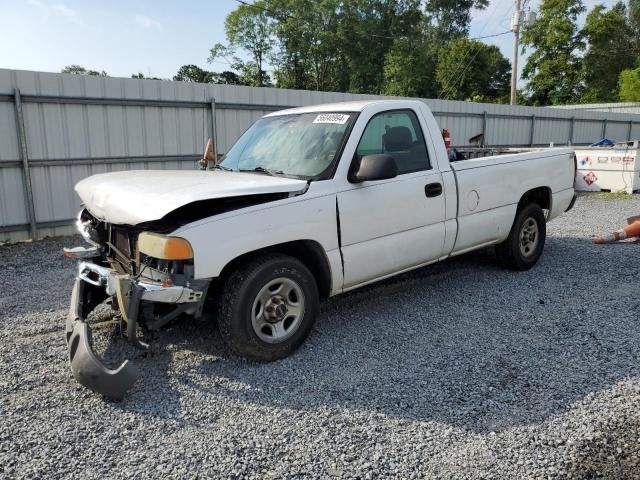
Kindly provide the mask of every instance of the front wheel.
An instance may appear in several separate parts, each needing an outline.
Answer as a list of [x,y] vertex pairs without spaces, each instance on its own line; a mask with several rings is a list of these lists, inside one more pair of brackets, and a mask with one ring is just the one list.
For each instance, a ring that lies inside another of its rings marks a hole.
[[272,361],[286,357],[301,345],[310,332],[316,317],[319,303],[318,289],[314,278],[308,268],[298,260],[292,257],[280,255],[256,259],[239,267],[228,276],[222,288],[218,322],[220,331],[224,341],[231,351],[241,356],[261,361]]
[[533,267],[541,256],[543,251],[546,238],[546,222],[544,214],[540,206],[534,203],[532,203],[520,209],[517,213],[509,235],[506,240],[496,246],[496,253],[499,263],[504,266],[513,270],[524,271]]

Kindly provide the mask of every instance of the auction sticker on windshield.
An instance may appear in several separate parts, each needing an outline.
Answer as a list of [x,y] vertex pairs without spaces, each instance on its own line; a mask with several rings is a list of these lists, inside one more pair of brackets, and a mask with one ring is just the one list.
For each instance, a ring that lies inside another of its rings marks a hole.
[[320,114],[314,119],[313,123],[325,123],[340,124],[344,124],[349,120],[349,115],[332,113],[330,114]]

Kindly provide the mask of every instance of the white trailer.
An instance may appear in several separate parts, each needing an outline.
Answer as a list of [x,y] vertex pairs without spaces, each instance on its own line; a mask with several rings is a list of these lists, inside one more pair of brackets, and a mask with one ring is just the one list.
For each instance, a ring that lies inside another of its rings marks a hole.
[[630,194],[640,189],[640,161],[639,148],[640,140],[616,143],[612,146],[596,147],[583,147],[575,150],[578,164],[578,174],[576,178],[576,191],[598,191],[625,192]]

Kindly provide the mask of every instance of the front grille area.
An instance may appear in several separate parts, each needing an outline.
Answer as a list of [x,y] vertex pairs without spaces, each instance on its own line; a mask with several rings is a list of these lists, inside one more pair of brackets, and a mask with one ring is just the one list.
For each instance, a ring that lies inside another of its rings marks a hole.
[[80,213],[79,220],[85,232],[85,236],[91,242],[102,247],[103,255],[102,261],[107,263],[114,269],[120,273],[136,275],[138,270],[137,253],[137,238],[140,231],[134,227],[111,224],[100,220],[91,214],[88,210],[85,209]]
[[137,233],[128,228],[109,224],[105,224],[108,239],[106,252],[107,258],[114,268],[124,273],[132,274],[136,275],[136,255]]

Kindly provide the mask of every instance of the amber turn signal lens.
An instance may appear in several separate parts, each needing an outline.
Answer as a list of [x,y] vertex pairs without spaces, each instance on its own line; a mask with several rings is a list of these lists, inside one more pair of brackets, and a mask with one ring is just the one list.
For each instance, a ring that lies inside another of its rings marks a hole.
[[193,258],[193,251],[188,241],[182,238],[168,236],[147,232],[142,232],[138,238],[138,250],[142,253],[151,257],[166,260],[185,260]]

